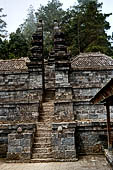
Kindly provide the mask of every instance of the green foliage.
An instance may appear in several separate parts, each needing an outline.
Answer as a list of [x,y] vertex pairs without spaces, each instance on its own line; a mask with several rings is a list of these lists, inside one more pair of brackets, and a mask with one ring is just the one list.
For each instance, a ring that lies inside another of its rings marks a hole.
[[9,59],[9,45],[8,40],[2,40],[0,37],[0,59]]
[[26,57],[27,55],[28,49],[28,45],[24,37],[19,28],[18,28],[16,32],[17,33],[11,33],[9,38],[9,42],[8,40],[4,40],[0,39],[0,59],[11,59],[15,58]]
[[50,52],[53,47],[52,39],[54,24],[54,20],[57,20],[59,24],[61,24],[63,17],[65,13],[65,12],[62,8],[62,2],[61,4],[59,0],[52,0],[47,2],[49,3],[45,6],[40,6],[40,7],[37,11],[36,13],[37,19],[41,19],[44,23],[44,46],[45,44],[44,52],[46,56],[47,56],[49,52]]
[[2,15],[3,8],[0,8],[0,39],[2,37],[3,39],[6,35],[7,31],[4,29],[6,29],[6,25],[7,25],[5,21],[2,19],[7,16],[3,14]]
[[109,23],[106,20],[106,18],[110,16],[112,14],[104,14],[101,12],[102,4],[95,1],[92,1],[86,4],[81,4],[77,6],[74,6],[72,10],[67,12],[67,14],[68,15],[64,16],[68,18],[68,23],[66,23],[64,22],[65,25],[63,29],[64,29],[66,36],[66,42],[68,42],[67,45],[69,46],[69,50],[71,50],[73,55],[76,55],[81,52],[87,52],[96,51],[94,52],[100,51],[105,54],[109,55],[113,54],[113,53],[109,39],[110,37],[107,36],[106,29],[107,31],[110,27]]
[[62,22],[62,18],[63,18],[65,12],[64,11],[62,8],[62,2],[61,4],[59,0],[51,0],[53,1],[48,1],[48,4],[45,6],[41,6],[36,13],[37,17],[37,19],[42,19],[44,23],[44,31],[47,32],[53,33],[54,21],[55,20],[57,20],[59,24]]
[[96,2],[97,4],[97,0],[77,0],[79,4],[80,4],[84,5],[89,3],[92,2]]
[[[112,14],[104,14],[101,12],[102,8],[102,3],[98,3],[97,0],[78,0],[79,5],[76,5],[66,11],[62,10],[62,5],[59,0],[52,0],[47,2],[49,3],[45,6],[40,6],[40,7],[37,11],[36,16],[35,16],[33,7],[31,6],[29,7],[28,12],[27,18],[23,24],[17,29],[16,33],[11,33],[9,39],[9,41],[7,40],[0,39],[0,58],[4,59],[15,58],[26,57],[31,43],[32,35],[35,32],[37,20],[42,19],[44,23],[44,56],[48,57],[48,53],[52,50],[53,46],[53,32],[54,20],[57,20],[58,22],[65,34],[66,43],[68,47],[68,51],[72,52],[73,57],[81,52],[97,52],[99,51],[108,55],[113,56],[113,47],[111,47],[111,37],[107,35],[106,30],[109,30],[110,28],[109,22],[106,21],[107,17],[108,17]],[[4,15],[0,15],[0,38],[3,32],[5,32],[6,24],[3,20]],[[3,9],[1,7],[0,9],[0,13],[1,13]]]
[[16,31],[16,33],[12,33],[10,34],[9,43],[9,54],[10,58],[14,58],[12,57],[18,58],[23,57],[27,57],[28,47],[27,41],[26,41],[24,36],[21,32],[20,28],[19,27]]
[[28,43],[29,46],[30,43],[32,38],[32,34],[36,31],[36,17],[34,13],[35,10],[34,9],[32,5],[31,4],[28,10],[27,19],[23,22],[25,23],[21,24],[20,28],[22,33],[24,36]]

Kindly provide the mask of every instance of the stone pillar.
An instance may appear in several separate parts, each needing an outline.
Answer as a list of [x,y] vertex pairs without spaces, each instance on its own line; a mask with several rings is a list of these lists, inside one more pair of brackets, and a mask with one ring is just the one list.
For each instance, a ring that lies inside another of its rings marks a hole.
[[37,91],[37,97],[35,98],[34,99],[42,101],[43,89],[44,84],[43,75],[44,74],[43,71],[43,63],[44,65],[43,60],[44,62],[43,55],[43,27],[41,19],[38,24],[37,30],[36,31],[33,35],[32,38],[33,36],[31,51],[32,55],[29,57],[30,61],[31,62],[27,63],[29,74],[29,89]]
[[59,29],[57,22],[55,22],[54,31],[54,42],[55,60],[55,116],[54,114],[55,121],[62,122],[73,121],[74,119],[73,109],[72,92],[72,88],[69,81],[69,71],[71,66],[69,58],[70,57],[68,53],[67,54],[67,49],[65,45],[65,41],[63,32]]
[[54,158],[63,161],[69,161],[76,160],[76,154],[75,135],[75,131],[76,127],[75,122],[73,124],[74,119],[72,93],[72,89],[71,85],[69,81],[69,71],[71,66],[70,63],[69,58],[69,54],[67,53],[67,49],[65,45],[65,41],[63,32],[59,29],[57,22],[55,22],[54,31],[54,37],[55,65],[55,93],[54,112],[54,122],[52,125],[52,140],[53,154]]
[[56,124],[54,123],[52,127],[52,141],[53,151],[53,155],[54,159],[58,160],[59,161],[75,161],[77,160],[76,156],[75,139],[75,133],[76,123],[56,123]]
[[54,92],[55,88],[55,64],[54,51],[50,52],[47,64],[45,66],[45,80],[46,92],[49,90],[50,91],[49,94],[53,92]]

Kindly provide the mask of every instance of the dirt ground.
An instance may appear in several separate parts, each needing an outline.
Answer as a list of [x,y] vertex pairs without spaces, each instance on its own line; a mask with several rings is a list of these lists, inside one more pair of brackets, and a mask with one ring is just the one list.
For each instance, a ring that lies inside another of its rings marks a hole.
[[100,155],[101,156],[86,156],[80,157],[78,161],[74,162],[59,162],[43,163],[5,163],[5,161],[4,160],[0,160],[0,170],[111,170],[111,169],[106,160],[104,156]]

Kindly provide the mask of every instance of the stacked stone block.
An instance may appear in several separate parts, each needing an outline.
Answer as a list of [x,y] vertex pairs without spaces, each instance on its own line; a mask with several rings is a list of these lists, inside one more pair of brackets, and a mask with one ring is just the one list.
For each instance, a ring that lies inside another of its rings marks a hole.
[[[76,141],[77,148],[77,152],[79,155],[81,154],[85,155],[83,154],[102,154],[104,153],[104,149],[107,148],[107,126],[106,121],[100,121],[100,122],[97,120],[90,121],[86,120],[88,121],[78,121],[77,124],[77,133],[75,135],[77,140]],[[113,123],[111,123],[111,129],[113,132]]]
[[38,92],[37,97],[38,100],[42,101],[43,95],[43,76],[44,78],[43,73],[44,75],[43,70],[44,61],[43,56],[43,25],[41,19],[38,24],[36,32],[34,33],[32,37],[33,37],[32,44],[31,53],[33,54],[29,57],[30,61],[30,62],[27,63],[29,75],[29,81],[28,85],[29,83],[29,88],[33,90],[35,89],[35,93],[36,91]]
[[[72,160],[76,160],[76,155],[75,136],[75,125],[71,127],[71,121],[72,123],[74,121],[73,106],[72,96],[73,96],[72,92],[72,88],[70,83],[69,80],[70,63],[69,58],[69,54],[67,53],[67,49],[65,45],[65,41],[63,32],[59,29],[57,22],[55,20],[54,33],[54,48],[55,54],[54,52],[55,58],[55,94],[54,111],[54,115],[52,127],[52,140],[53,156],[55,160],[58,160],[63,161],[61,160],[67,161]],[[62,123],[64,122],[70,122],[70,123]],[[58,124],[55,123],[57,122]]]
[[32,155],[33,138],[33,134],[31,133],[24,133],[18,132],[20,133],[12,133],[8,135],[8,146],[7,159],[12,160],[21,160],[25,161],[26,160],[30,160]]
[[[113,70],[111,69],[90,69],[85,69],[85,68],[80,70],[80,69],[73,68],[73,70],[71,73],[69,78],[73,89],[73,97],[74,111],[75,119],[83,121],[81,120],[89,119],[91,120],[96,119],[100,120],[101,119],[105,120],[106,118],[106,113],[105,106],[101,104],[93,105],[93,104],[89,102],[91,98],[93,98],[100,89],[111,79],[113,74]],[[111,118],[113,118],[113,115],[111,111]]]
[[[36,129],[36,125],[31,123],[23,123],[19,124],[15,123],[17,124],[0,124],[0,157],[6,157],[8,150],[8,135],[13,134],[11,135],[16,134],[17,134],[17,130],[18,128],[22,128],[22,133],[32,134],[34,135]],[[16,145],[15,146],[16,142],[16,138],[9,144],[12,145],[11,149],[12,147],[12,151],[14,146],[15,149]],[[21,137],[22,137],[20,134],[20,139],[19,140],[23,139]],[[15,141],[15,144],[12,142]]]
[[53,153],[53,157],[55,160],[64,161],[74,161],[78,160],[76,158],[76,152],[75,141],[76,140],[75,137],[76,130],[75,132],[76,124],[77,123],[56,123],[55,125],[55,122],[52,126],[52,139]]
[[[67,49],[65,45],[64,33],[60,30],[56,21],[55,20],[54,31],[54,42],[55,60],[55,106],[54,115],[55,121],[70,121],[74,120],[73,110],[72,93],[72,88],[69,81],[69,73],[70,67],[69,54],[67,53]],[[63,105],[67,104],[66,105],[66,106]]]

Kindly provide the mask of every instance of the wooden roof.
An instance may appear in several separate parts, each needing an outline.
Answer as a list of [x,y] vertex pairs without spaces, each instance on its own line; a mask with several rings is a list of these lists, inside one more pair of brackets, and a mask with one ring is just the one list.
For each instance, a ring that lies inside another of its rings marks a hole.
[[109,105],[113,105],[113,78],[98,92],[98,93],[92,98],[90,102],[93,102],[91,103],[96,104],[100,102],[103,103],[108,103]]

